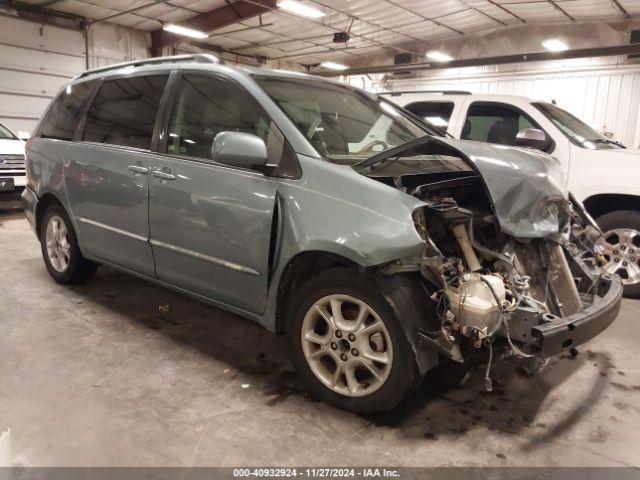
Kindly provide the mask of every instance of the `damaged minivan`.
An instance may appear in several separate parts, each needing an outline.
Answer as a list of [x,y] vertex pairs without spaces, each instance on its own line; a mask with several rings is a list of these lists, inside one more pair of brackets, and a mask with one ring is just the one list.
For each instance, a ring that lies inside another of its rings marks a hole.
[[[55,281],[68,285],[89,280],[100,263],[130,273],[254,320],[290,339],[293,363],[310,392],[334,406],[358,412],[386,411],[399,404],[435,366],[454,377],[458,366],[493,362],[509,356],[525,360],[542,360],[588,341],[611,324],[619,310],[622,290],[620,278],[604,273],[605,258],[597,246],[601,232],[579,202],[565,191],[556,159],[531,150],[441,138],[418,118],[380,98],[349,86],[301,74],[226,66],[207,54],[132,62],[86,72],[63,88],[44,115],[27,148],[27,187],[23,194],[24,209],[41,243],[45,266]],[[492,388],[489,367],[485,383]]]

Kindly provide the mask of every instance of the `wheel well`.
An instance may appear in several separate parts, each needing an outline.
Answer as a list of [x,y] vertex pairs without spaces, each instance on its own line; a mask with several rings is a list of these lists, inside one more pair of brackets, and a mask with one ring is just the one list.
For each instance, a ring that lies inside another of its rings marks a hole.
[[621,194],[599,194],[588,198],[583,202],[587,211],[592,217],[597,218],[607,213],[622,210],[631,210],[640,211],[640,196]]
[[335,267],[345,267],[357,269],[362,268],[354,262],[346,258],[339,255],[321,251],[311,251],[300,253],[290,260],[285,267],[278,287],[276,311],[276,332],[280,333],[284,333],[287,313],[288,308],[287,301],[292,300],[295,294],[308,278],[312,278],[322,272]]
[[38,238],[40,238],[40,233],[41,221],[44,214],[48,207],[53,204],[57,204],[63,206],[62,204],[54,194],[50,193],[45,193],[38,201],[35,217],[36,221],[36,231],[38,235]]

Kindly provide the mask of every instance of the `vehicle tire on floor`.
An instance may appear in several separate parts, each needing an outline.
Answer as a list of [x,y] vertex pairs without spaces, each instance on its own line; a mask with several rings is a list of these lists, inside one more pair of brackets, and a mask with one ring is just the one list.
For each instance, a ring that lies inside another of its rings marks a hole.
[[50,275],[59,284],[75,284],[82,283],[92,278],[97,269],[97,264],[83,257],[78,246],[77,237],[72,224],[63,207],[57,204],[48,206],[43,216],[40,229],[40,238],[42,253],[45,265]]
[[596,220],[604,234],[599,243],[603,248],[607,263],[605,267],[609,273],[618,273],[622,279],[624,286],[624,296],[631,298],[640,298],[640,211],[614,211],[601,216]]
[[374,281],[366,276],[348,268],[336,268],[327,271],[308,281],[297,291],[288,321],[286,332],[291,344],[294,365],[308,389],[314,396],[339,408],[359,413],[367,413],[390,410],[397,405],[414,390],[420,380],[414,354],[399,322]]

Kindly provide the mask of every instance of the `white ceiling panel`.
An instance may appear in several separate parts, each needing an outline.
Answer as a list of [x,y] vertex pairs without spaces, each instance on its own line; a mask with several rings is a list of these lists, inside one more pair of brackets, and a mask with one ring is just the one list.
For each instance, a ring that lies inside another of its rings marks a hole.
[[571,0],[567,1],[557,1],[557,5],[577,20],[586,20],[598,18],[614,19],[620,15],[620,11],[614,6],[613,2],[604,3],[599,0]]
[[445,38],[458,35],[457,33],[450,29],[433,23],[434,22],[425,21],[418,23],[404,27],[394,29],[396,30],[410,35],[421,40],[433,40]]
[[640,15],[640,0],[618,0],[619,2],[622,6],[629,14],[634,15]]
[[377,1],[355,0],[344,2],[331,2],[324,0],[323,3],[329,6],[340,10],[364,21],[370,22],[374,25],[390,28],[415,22],[421,20],[419,16],[391,3],[384,1]]
[[550,3],[519,3],[517,4],[509,4],[507,8],[514,13],[528,22],[560,21],[567,20],[569,19]]
[[[265,55],[269,58],[294,57],[301,63],[322,59],[351,58],[389,51],[420,51],[420,41],[435,41],[465,33],[486,31],[507,25],[521,24],[521,18],[530,23],[563,22],[568,24],[572,21],[548,0],[298,0],[325,13],[321,19],[308,19],[280,9],[218,29],[206,42],[232,51],[237,48],[240,53]],[[85,17],[90,20],[97,20],[119,14],[108,22],[148,31],[158,30],[163,22],[187,24],[189,19],[199,14],[213,11],[238,0],[160,0],[155,4],[130,13],[124,11],[147,4],[153,0],[59,0],[48,4],[48,8]],[[609,19],[625,19],[624,15],[612,0],[554,0],[558,5],[576,20]],[[331,42],[335,32],[348,31],[352,37],[346,50]],[[640,15],[640,0],[617,0],[632,15]],[[44,0],[23,0],[27,3],[41,5]]]
[[395,0],[394,3],[420,15],[424,18],[433,19],[438,19],[443,16],[458,12],[464,11],[469,9],[464,3],[458,0]]
[[226,49],[231,49],[245,47],[251,45],[251,43],[247,41],[244,41],[226,37],[217,37],[219,38],[206,39],[201,42],[208,43],[212,45],[219,46]]
[[468,10],[443,17],[438,20],[441,24],[466,33],[486,29],[494,28],[501,25],[495,20],[485,15],[480,14],[472,10]]
[[63,12],[70,13],[94,19],[99,18],[103,18],[119,12],[119,10],[116,10],[91,3],[87,3],[75,0],[64,0],[55,4],[56,10]]
[[160,25],[158,21],[152,20],[146,20],[139,18],[138,19],[138,24],[137,22],[133,28],[134,28],[147,31],[151,31],[156,30],[160,28]]
[[465,0],[467,5],[495,19],[508,24],[513,23],[520,23],[519,19],[505,9],[498,6],[486,0]]
[[216,9],[225,6],[227,3],[223,0],[196,0],[198,1],[190,0],[172,0],[171,2],[172,4],[184,7],[200,12],[205,13]]
[[369,39],[375,42],[382,43],[387,43],[394,44],[402,42],[407,40],[406,36],[397,32],[385,30],[363,34],[362,37]]

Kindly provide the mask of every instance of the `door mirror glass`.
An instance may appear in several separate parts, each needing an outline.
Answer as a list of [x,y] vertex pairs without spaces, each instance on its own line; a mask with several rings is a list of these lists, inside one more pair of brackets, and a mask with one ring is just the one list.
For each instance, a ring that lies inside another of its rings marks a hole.
[[250,168],[259,170],[267,164],[267,148],[265,142],[257,135],[241,132],[226,131],[218,133],[213,142],[211,150],[211,157],[215,162],[232,166],[244,168]]
[[542,130],[535,128],[524,128],[517,133],[516,140],[516,145],[536,149],[543,151],[547,150],[551,143],[544,132]]
[[18,138],[21,140],[25,141],[29,140],[30,136],[30,135],[28,132],[24,131],[18,131],[17,134]]

